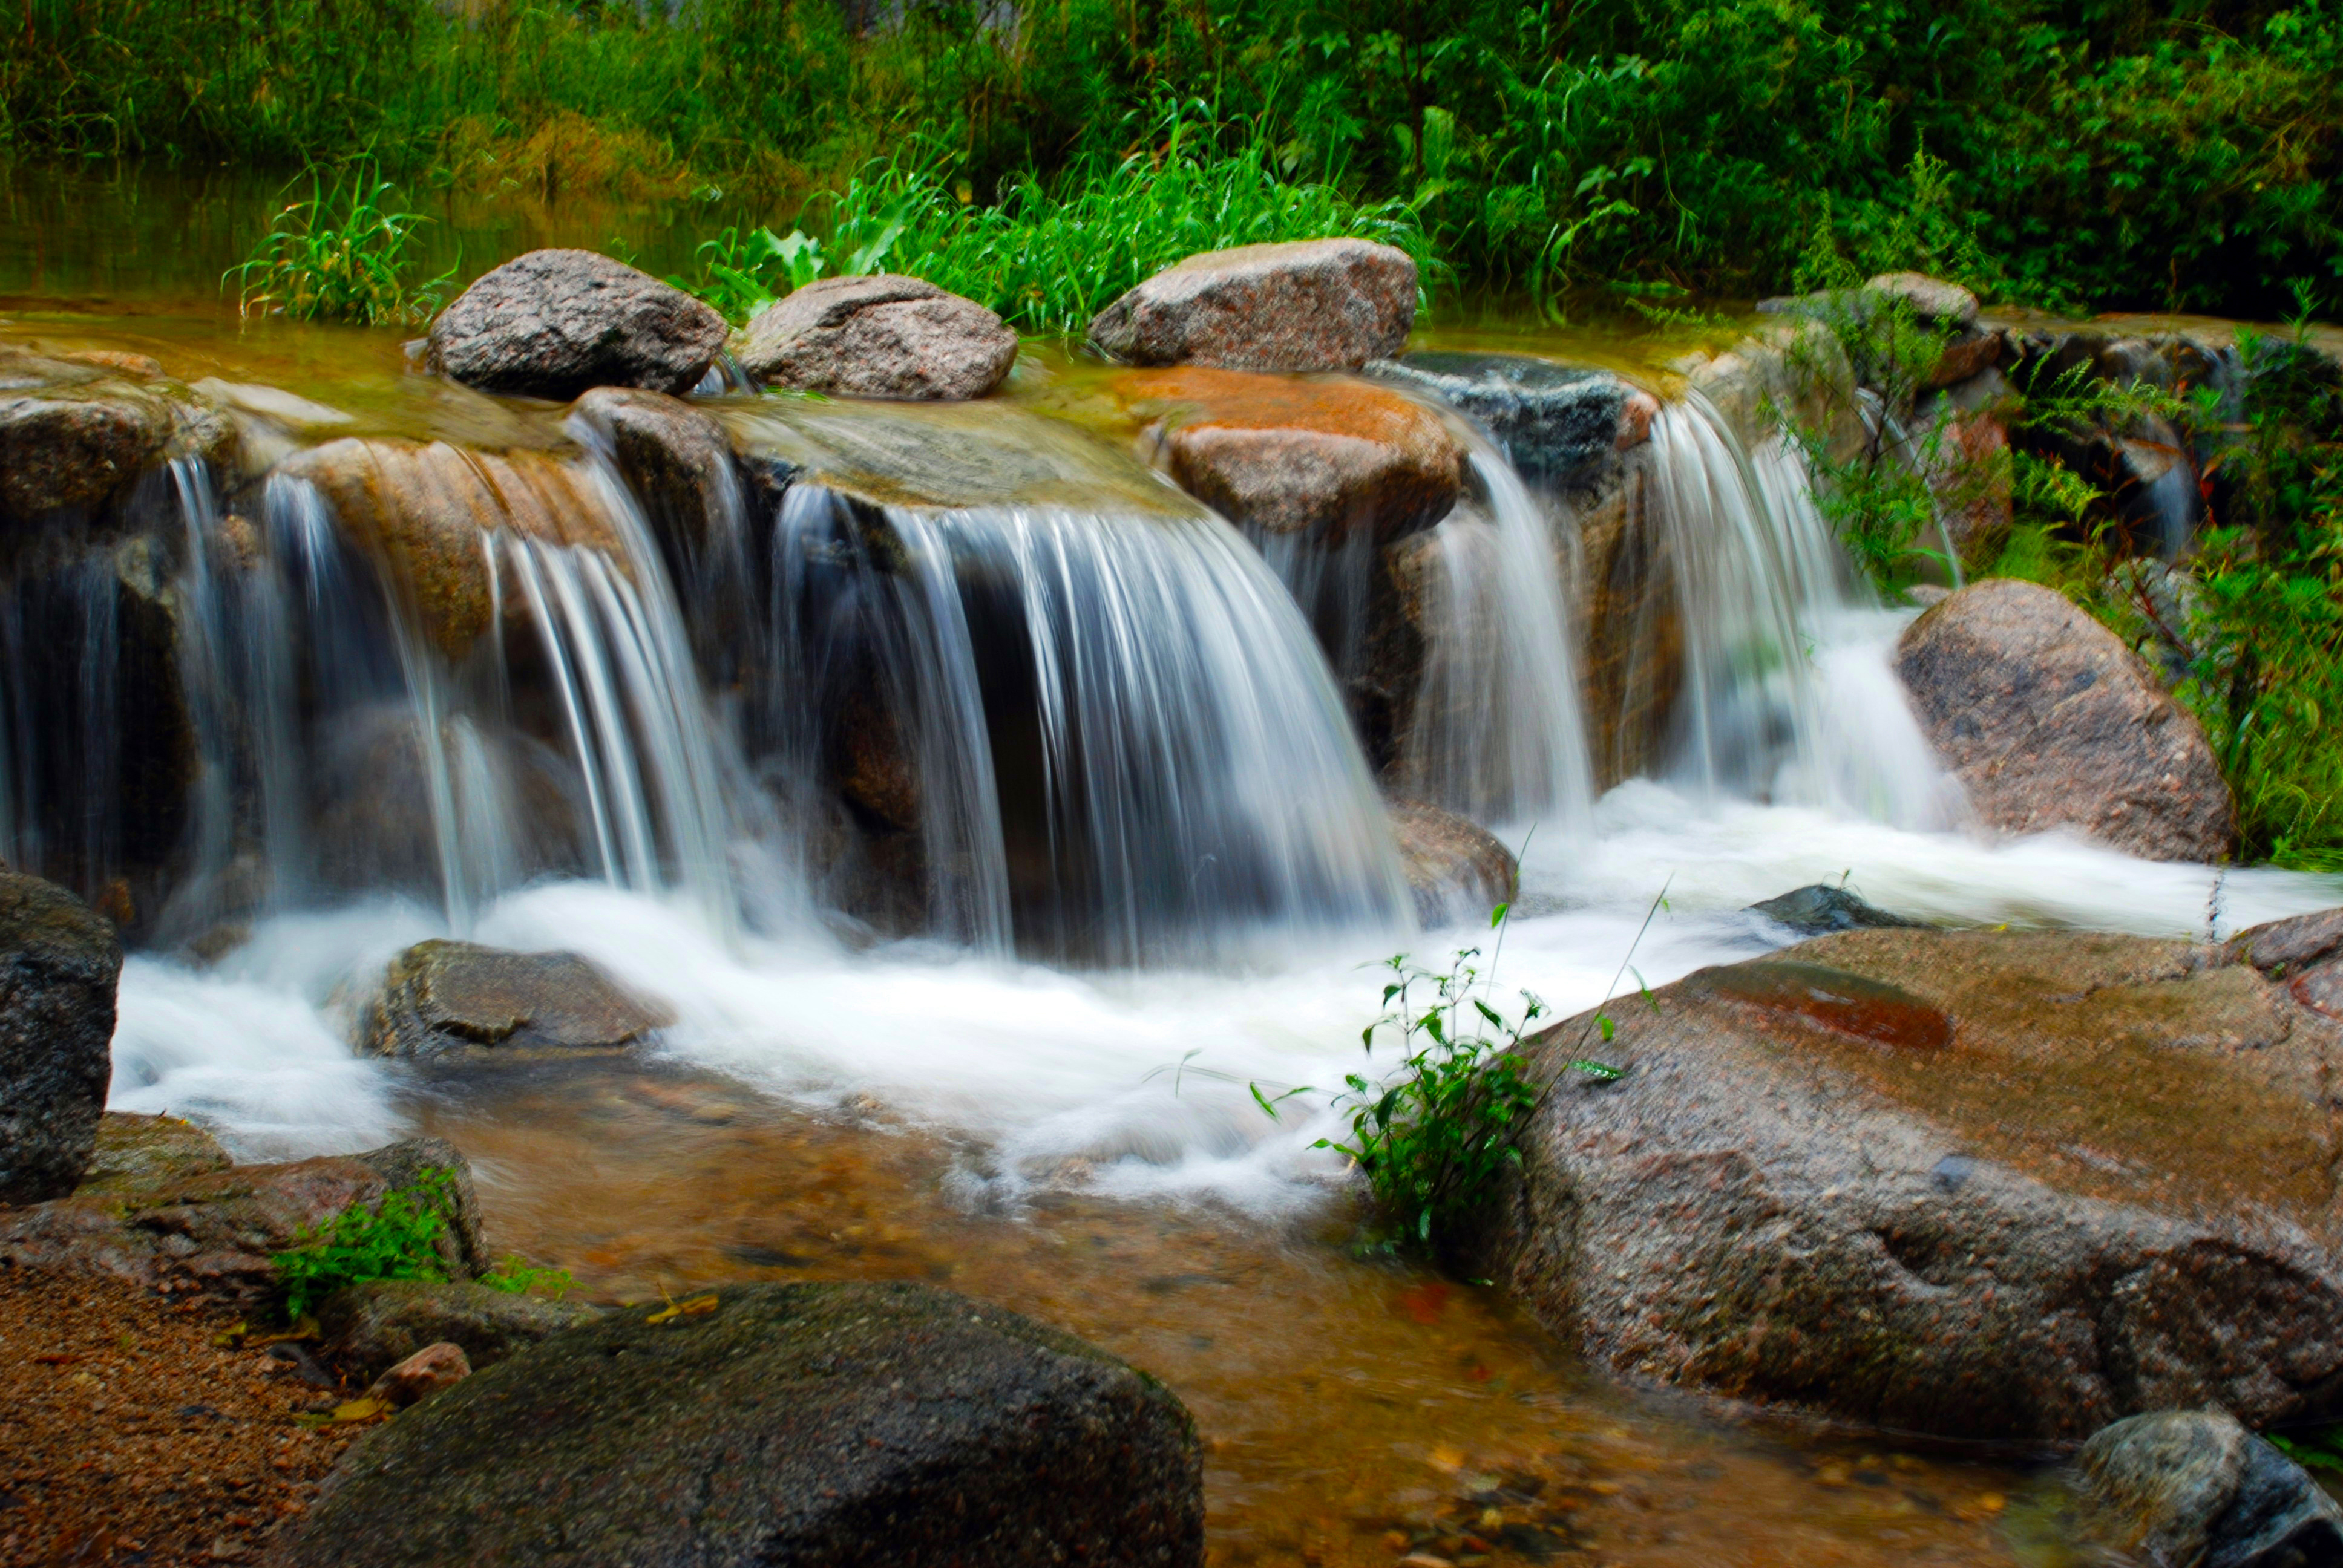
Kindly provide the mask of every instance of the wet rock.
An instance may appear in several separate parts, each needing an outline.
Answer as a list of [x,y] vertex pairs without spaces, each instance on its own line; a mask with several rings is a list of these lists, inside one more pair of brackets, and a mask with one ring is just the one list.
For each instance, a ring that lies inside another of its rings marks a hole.
[[1957,284],[1909,271],[1885,273],[1869,279],[1864,288],[1888,301],[1898,301],[1909,307],[1916,317],[1940,326],[1965,329],[1977,325],[1980,304],[1973,292]]
[[1519,868],[1514,856],[1498,838],[1464,817],[1422,802],[1393,799],[1387,806],[1419,921],[1428,928],[1486,919],[1496,905],[1513,900],[1519,889]]
[[2075,1457],[2086,1530],[2134,1561],[2207,1568],[2331,1568],[2343,1563],[2343,1511],[2301,1467],[2222,1411],[2167,1411],[2128,1418],[2095,1433]]
[[709,414],[675,397],[638,389],[602,387],[587,392],[573,407],[573,415],[601,434],[632,492],[643,502],[655,533],[664,545],[671,540],[681,547],[670,559],[687,559],[724,544],[717,536],[727,529],[722,512],[739,492],[731,444],[723,426]]
[[346,526],[387,559],[433,639],[451,658],[460,658],[490,626],[494,606],[481,533],[505,528],[544,543],[584,546],[623,560],[625,548],[606,508],[578,468],[551,453],[523,448],[498,452],[351,437],[300,452],[278,466],[277,476],[316,485]]
[[525,1561],[555,1568],[652,1568],[785,1562],[1016,1568],[1041,1562],[1183,1568],[1202,1563],[1202,1463],[1192,1421],[1163,1385],[1073,1338],[997,1308],[915,1285],[735,1286],[664,1305],[622,1309],[478,1373],[366,1438],[270,1558],[278,1568]]
[[1987,579],[1954,594],[1914,622],[1899,641],[1896,668],[1937,753],[1960,779],[1983,821],[2008,832],[2037,832],[2063,827],[2148,859],[2211,861],[2228,852],[2235,840],[2235,809],[2210,748],[2197,721],[2157,685],[2145,663],[2111,633],[2056,591],[2011,579]]
[[407,949],[390,962],[381,989],[363,1010],[357,1048],[372,1055],[426,1059],[472,1047],[583,1049],[613,1049],[642,1040],[673,1020],[665,1010],[628,992],[580,956],[565,952],[519,953],[454,940],[430,940]]
[[78,1195],[130,1192],[151,1188],[178,1178],[198,1176],[226,1169],[235,1161],[212,1134],[192,1122],[166,1115],[149,1115],[108,1111],[99,1120],[94,1154],[75,1191]]
[[679,394],[691,390],[725,347],[728,327],[717,311],[679,290],[604,256],[582,250],[546,249],[529,252],[481,276],[433,322],[428,333],[427,368],[488,392],[530,395],[566,402],[598,386],[636,387]]
[[1368,367],[1375,377],[1438,398],[1483,425],[1524,479],[1580,496],[1615,482],[1619,451],[1649,438],[1650,399],[1614,373],[1523,355],[1422,351]]
[[1747,907],[1754,911],[1805,938],[1858,929],[1909,928],[1921,924],[1879,909],[1842,888],[1816,883]]
[[[2329,1199],[2328,1077],[2343,1060],[2343,1029],[2298,1006],[2280,985],[2200,944],[2081,934],[1860,930],[1821,938],[1760,960],[1703,971],[1609,1010],[1616,1028],[1602,1056],[1626,1070],[1619,1081],[1563,1081],[1523,1143],[1524,1177],[1493,1261],[1541,1314],[1618,1372],[1904,1429],[1961,1436],[2080,1438],[2128,1413],[2217,1405],[2252,1425],[2333,1416],[2343,1402],[2343,1231]],[[1582,1016],[1540,1037],[1549,1065],[1583,1050],[1593,1020]]]
[[1661,763],[1684,674],[1682,605],[1668,533],[1652,512],[1650,467],[1639,455],[1632,459],[1619,487],[1578,511],[1580,568],[1564,578],[1577,586],[1577,621],[1588,629],[1580,672],[1582,703],[1599,789],[1652,770]]
[[984,397],[1003,381],[1016,359],[1017,336],[988,308],[915,277],[882,275],[820,279],[799,288],[753,317],[742,334],[738,356],[747,372],[771,386],[837,395],[909,400],[964,400]]
[[272,1254],[294,1249],[309,1233],[356,1203],[374,1207],[388,1191],[414,1189],[428,1171],[447,1177],[448,1222],[438,1241],[441,1266],[454,1278],[471,1278],[480,1268],[479,1214],[468,1164],[452,1146],[437,1139],[416,1139],[364,1153],[169,1176],[147,1185],[82,1192],[0,1215],[0,1261],[16,1266],[106,1275],[155,1290],[200,1292],[242,1305],[267,1299],[277,1282]]
[[428,1345],[386,1370],[367,1387],[363,1396],[395,1409],[405,1409],[456,1385],[474,1372],[463,1349],[454,1343],[443,1342]]
[[1245,246],[1192,256],[1140,284],[1101,311],[1089,327],[1089,346],[1111,359],[1142,367],[1194,364],[1238,369],[1286,372],[1349,369],[1397,354],[1413,326],[1419,287],[1415,265],[1403,251],[1359,239],[1330,239]]
[[367,1381],[431,1345],[446,1342],[459,1347],[475,1371],[497,1363],[560,1331],[594,1320],[595,1308],[500,1291],[471,1282],[377,1281],[349,1287],[327,1298],[317,1309],[321,1354],[354,1379]]
[[2014,522],[2013,467],[2007,430],[1996,416],[1981,413],[1945,418],[1936,428],[1933,445],[1923,445],[1921,467],[1934,503],[1935,515],[1951,551],[1968,569],[1986,566],[1998,555]]
[[162,453],[174,430],[167,408],[152,398],[107,396],[103,383],[88,387],[0,393],[0,513],[28,519],[58,509],[88,508],[101,501]]
[[2250,964],[2272,979],[2282,979],[2321,964],[2343,952],[2343,907],[2267,922],[2237,934],[2227,946],[2233,960]]
[[1182,487],[1236,523],[1275,534],[1306,534],[1332,544],[1363,532],[1385,542],[1433,526],[1453,508],[1461,489],[1463,453],[1434,414],[1398,393],[1354,382],[1303,382],[1232,371],[1192,368],[1131,373],[1116,383],[1116,394],[1136,408],[1157,413],[1156,439],[1172,477]]
[[0,1204],[36,1202],[71,1193],[91,1161],[111,1072],[110,1045],[116,1020],[116,992],[123,955],[113,925],[64,890],[33,876],[0,869]]

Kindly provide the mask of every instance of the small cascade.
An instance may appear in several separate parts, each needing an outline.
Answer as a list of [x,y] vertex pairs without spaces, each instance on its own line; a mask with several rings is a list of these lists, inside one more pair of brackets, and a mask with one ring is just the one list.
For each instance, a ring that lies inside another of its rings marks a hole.
[[1548,820],[1573,836],[1586,829],[1594,784],[1580,701],[1574,630],[1569,626],[1556,559],[1555,530],[1508,461],[1486,442],[1476,439],[1468,457],[1477,493],[1434,529],[1421,598],[1426,652],[1422,687],[1393,774],[1402,791],[1492,824]]
[[1273,576],[1227,524],[1205,516],[1115,516],[1043,507],[869,508],[801,486],[786,501],[779,538],[790,647],[783,678],[809,676],[809,692],[850,678],[867,693],[836,706],[848,733],[831,737],[859,799],[884,811],[890,793],[912,799],[890,809],[920,839],[934,929],[983,945],[1006,945],[1081,961],[1128,965],[1245,950],[1262,937],[1403,925],[1406,894],[1382,809],[1311,634]]
[[1947,783],[1884,659],[1885,613],[1855,577],[1812,498],[1811,479],[1800,452],[1776,434],[1746,450],[1713,403],[1695,388],[1663,407],[1651,429],[1650,505],[1674,567],[1682,642],[1683,689],[1676,704],[1672,769],[1702,792],[1848,810],[1911,828],[1944,826],[1958,813],[1958,793]]

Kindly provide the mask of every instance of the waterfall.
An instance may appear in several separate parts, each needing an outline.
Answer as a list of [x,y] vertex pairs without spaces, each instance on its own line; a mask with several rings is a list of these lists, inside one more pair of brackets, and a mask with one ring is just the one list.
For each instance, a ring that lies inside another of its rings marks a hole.
[[1433,530],[1430,580],[1423,586],[1426,659],[1416,710],[1395,771],[1402,790],[1488,823],[1521,824],[1545,819],[1574,837],[1589,829],[1593,792],[1592,769],[1579,694],[1574,632],[1568,623],[1556,559],[1554,528],[1505,457],[1476,435],[1468,459],[1477,493]]
[[1208,515],[1121,515],[1044,506],[873,507],[801,482],[785,498],[776,537],[784,686],[804,692],[799,770],[812,772],[817,712],[844,713],[855,731],[829,740],[864,778],[863,799],[919,835],[935,930],[986,947],[1007,945],[1079,961],[1129,964],[1244,950],[1265,936],[1403,926],[1407,898],[1382,809],[1309,629],[1273,575],[1229,525]]
[[1746,449],[1712,401],[1694,387],[1663,407],[1651,427],[1650,505],[1674,567],[1683,646],[1683,689],[1676,707],[1671,770],[1697,791],[1849,811],[1908,827],[1942,827],[1960,815],[1959,795],[1936,762],[1884,656],[1883,638],[1893,618],[1855,574],[1813,499],[1811,477],[1800,451],[1776,433]]

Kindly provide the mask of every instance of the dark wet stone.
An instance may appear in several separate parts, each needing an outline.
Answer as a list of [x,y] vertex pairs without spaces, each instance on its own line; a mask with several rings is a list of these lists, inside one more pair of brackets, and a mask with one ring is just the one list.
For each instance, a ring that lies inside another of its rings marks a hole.
[[707,1568],[782,1563],[924,1568],[1025,1568],[1036,1563],[1183,1568],[1203,1562],[1201,1456],[1192,1421],[1162,1384],[1071,1337],[993,1306],[915,1285],[737,1285],[678,1302],[619,1309],[479,1372],[371,1434],[352,1451],[313,1508],[271,1554],[277,1568],[364,1568],[511,1561],[563,1568]]
[[[2343,1027],[2298,1005],[2282,986],[2198,943],[2077,933],[1877,929],[1845,931],[1608,1004],[1615,1032],[1599,1055],[1625,1070],[1612,1083],[1565,1075],[1524,1139],[1523,1182],[1483,1269],[1506,1281],[1596,1363],[1626,1375],[1821,1411],[1840,1418],[1954,1436],[2077,1438],[2140,1411],[2217,1404],[2255,1427],[2343,1414],[2343,1220],[2332,1204],[2329,1084],[2343,1067]],[[1594,1020],[1582,1015],[1538,1037],[1543,1066],[1594,1051]]]
[[2138,1562],[2206,1568],[2335,1568],[2343,1563],[2343,1511],[2304,1470],[2222,1411],[2165,1411],[2121,1421],[2094,1434],[2075,1458],[2086,1528],[2098,1539]]
[[29,518],[59,508],[85,508],[98,503],[161,453],[174,430],[167,408],[146,397],[108,397],[102,384],[89,388],[0,395],[0,514]]
[[72,1193],[90,1162],[110,1079],[116,988],[123,955],[113,925],[65,890],[33,876],[0,869],[0,1203],[31,1203]]
[[1848,930],[1911,927],[1921,924],[1880,910],[1847,890],[1825,884],[1813,884],[1753,905],[1748,909],[1806,938]]
[[628,992],[585,959],[565,952],[519,953],[453,940],[431,940],[409,948],[390,963],[382,988],[362,1014],[360,1049],[382,1056],[428,1058],[469,1047],[613,1049],[641,1040],[671,1020],[664,1010]]
[[2275,979],[2297,973],[2343,953],[2343,907],[2279,920],[2253,927],[2232,939],[2228,950],[2237,960],[2248,963]]
[[1612,372],[1519,355],[1423,351],[1370,367],[1374,377],[1435,397],[1483,424],[1524,478],[1577,492],[1597,487],[1616,476],[1627,407],[1637,390]]
[[593,1320],[594,1308],[499,1291],[471,1282],[377,1281],[342,1290],[319,1305],[317,1314],[323,1354],[355,1382],[368,1382],[387,1369],[436,1342],[458,1344],[476,1370],[498,1362],[561,1331]]
[[639,387],[680,395],[693,389],[724,347],[729,328],[717,311],[677,288],[604,256],[578,249],[544,249],[528,253],[484,274],[434,321],[428,334],[428,368],[483,390],[568,400],[597,386]]
[[1351,369],[1399,352],[1412,328],[1417,307],[1417,268],[1403,251],[1363,240],[1343,238],[1252,246],[1193,256],[1136,286],[1098,314],[1087,333],[1090,347],[1111,360],[1138,366],[1202,365],[1282,373]]

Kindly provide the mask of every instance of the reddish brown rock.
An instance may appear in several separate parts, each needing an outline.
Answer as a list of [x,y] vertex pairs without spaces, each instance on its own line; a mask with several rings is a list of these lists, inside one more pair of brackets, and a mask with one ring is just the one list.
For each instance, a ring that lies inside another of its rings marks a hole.
[[891,275],[823,278],[799,288],[753,317],[741,336],[738,356],[749,373],[771,386],[837,395],[902,400],[964,400],[984,397],[1006,377],[1017,356],[1017,337],[990,309],[918,278]]
[[1099,313],[1089,327],[1091,347],[1119,363],[1146,366],[1192,364],[1268,371],[1348,370],[1399,352],[1413,327],[1417,303],[1418,276],[1413,261],[1396,248],[1357,239],[1326,239],[1240,247],[1192,256],[1137,286]]
[[1898,644],[1897,669],[1936,751],[1958,777],[1983,821],[2011,833],[2066,829],[2150,859],[2212,861],[2229,852],[2236,836],[2234,804],[2209,745],[2196,720],[2157,684],[2144,660],[2063,596],[2028,582],[1988,578],[1952,595],[1912,623]]
[[1165,466],[1182,487],[1234,521],[1273,533],[1309,533],[1329,543],[1363,531],[1384,542],[1432,527],[1453,508],[1461,488],[1463,453],[1436,415],[1404,396],[1373,385],[1345,380],[1305,380],[1192,367],[1133,373],[1116,383],[1116,395],[1133,407],[1156,415],[1156,437]]
[[1514,855],[1494,835],[1461,815],[1418,801],[1392,799],[1387,808],[1419,920],[1426,928],[1487,919],[1495,905],[1511,901],[1519,889],[1519,869]]
[[471,1376],[473,1371],[461,1346],[442,1341],[417,1351],[382,1372],[366,1390],[363,1396],[396,1409],[407,1408]]
[[2332,1201],[2334,1118],[2326,1087],[2343,1062],[2343,1027],[2298,1005],[2283,986],[2199,943],[2098,935],[1876,929],[1848,931],[1607,1003],[1611,1038],[1586,1014],[1540,1036],[1545,1070],[1584,1055],[1623,1070],[1616,1081],[1564,1074],[1523,1142],[1523,1186],[1500,1227],[1496,1271],[1595,1362],[1625,1374],[1905,1430],[1965,1436],[2079,1438],[2122,1416],[2158,1409],[2218,1407],[2253,1426],[2334,1419],[2343,1402],[2343,1223]]

